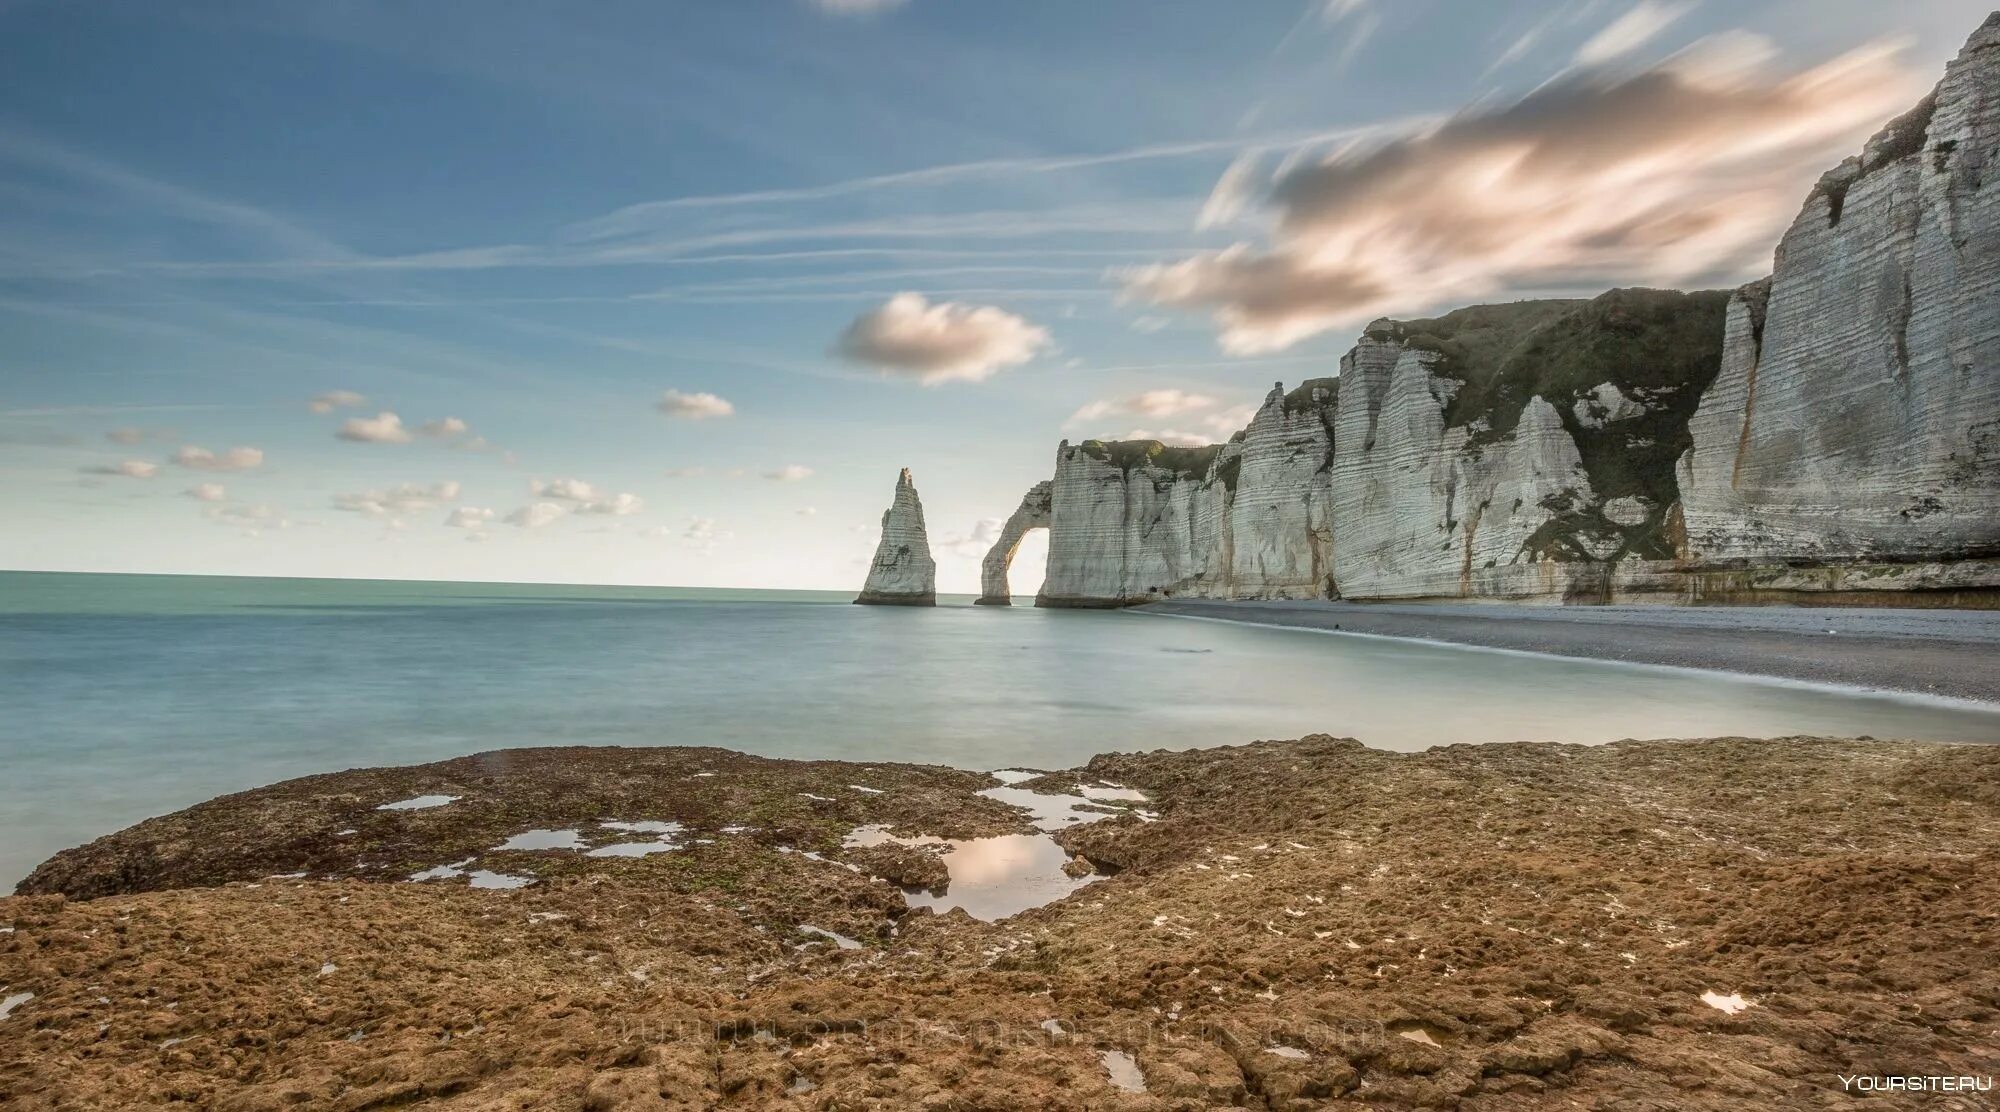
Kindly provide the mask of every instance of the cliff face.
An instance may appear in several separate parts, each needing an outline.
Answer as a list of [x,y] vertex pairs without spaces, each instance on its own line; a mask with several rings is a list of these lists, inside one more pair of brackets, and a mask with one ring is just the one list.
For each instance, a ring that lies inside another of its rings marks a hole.
[[1996,605],[2000,594],[2000,165],[2000,12],[1977,31],[1933,94],[1822,179],[1778,249],[1773,277],[1730,293],[1621,289],[1593,298],[1468,307],[1431,320],[1376,320],[1342,361],[1340,376],[1270,393],[1250,425],[1223,446],[1169,450],[1154,442],[1063,444],[1049,495],[1050,565],[1042,605],[1122,605],[1172,595],[1241,598],[1505,598],[1579,602],[1630,599]]
[[982,591],[976,603],[980,605],[1011,605],[1012,594],[1009,584],[1009,570],[1016,551],[1026,533],[1035,528],[1047,528],[1051,523],[1052,482],[1044,481],[1030,488],[1019,506],[1006,521],[999,538],[983,559],[981,573]]
[[1678,465],[1687,530],[1683,558],[1696,567],[1730,567],[1790,561],[1845,563],[1929,561],[2000,555],[2000,169],[2000,13],[1975,33],[1932,96],[1823,178],[1780,244],[1773,278],[1738,292],[1730,305],[1722,370],[1691,423],[1692,445]]
[[909,470],[904,468],[900,474],[891,506],[882,517],[882,534],[863,589],[855,601],[862,604],[905,605],[935,605],[935,563],[930,552],[922,507]]

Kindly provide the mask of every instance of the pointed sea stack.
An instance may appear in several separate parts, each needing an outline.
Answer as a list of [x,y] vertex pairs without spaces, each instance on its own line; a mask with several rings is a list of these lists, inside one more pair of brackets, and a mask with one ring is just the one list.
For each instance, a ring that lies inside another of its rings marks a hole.
[[883,517],[882,535],[863,590],[856,600],[857,604],[935,606],[935,564],[929,548],[922,506],[909,471],[906,467],[900,473],[892,504]]

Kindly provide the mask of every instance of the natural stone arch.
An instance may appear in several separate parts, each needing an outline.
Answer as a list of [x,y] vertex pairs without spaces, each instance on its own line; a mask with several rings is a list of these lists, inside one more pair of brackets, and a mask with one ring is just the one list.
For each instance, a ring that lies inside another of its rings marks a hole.
[[1051,520],[1052,482],[1044,481],[1029,489],[1019,506],[1006,522],[1000,536],[982,562],[982,594],[976,601],[981,605],[1011,606],[1009,569],[1023,538],[1033,529],[1049,527]]

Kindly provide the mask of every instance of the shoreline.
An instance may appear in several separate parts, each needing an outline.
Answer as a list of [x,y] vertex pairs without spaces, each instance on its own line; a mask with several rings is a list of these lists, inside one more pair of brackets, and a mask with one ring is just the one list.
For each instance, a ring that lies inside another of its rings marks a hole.
[[2000,612],[1767,607],[1697,608],[1649,606],[1566,607],[1476,603],[1362,603],[1323,601],[1174,599],[1128,608],[1131,613],[1427,643],[1455,647],[1732,675],[1826,689],[1908,698],[1985,711],[2000,710]]
[[[714,748],[503,750],[441,762],[317,775],[218,798],[57,855],[28,894],[0,900],[0,1103],[34,1112],[74,1107],[374,1107],[416,1101],[642,1112],[725,1106],[913,1107],[1011,1093],[1019,1106],[1149,1112],[1356,1106],[1506,1112],[1574,1107],[1815,1108],[1843,1099],[1839,1075],[1982,1073],[2000,1053],[1990,1002],[2000,993],[2000,910],[1986,878],[2000,861],[2000,748],[1799,737],[1458,745],[1405,754],[1314,736],[1198,750],[1103,754],[1062,772],[972,773],[926,765],[766,759]],[[981,839],[1023,838],[1068,794],[1094,814],[1051,833],[1076,870],[1043,900],[1008,916],[936,908],[941,857],[953,892],[996,861],[952,862]],[[674,846],[629,856],[585,849],[654,838]],[[1882,1094],[1882,1108],[1928,1107],[1914,1094]]]

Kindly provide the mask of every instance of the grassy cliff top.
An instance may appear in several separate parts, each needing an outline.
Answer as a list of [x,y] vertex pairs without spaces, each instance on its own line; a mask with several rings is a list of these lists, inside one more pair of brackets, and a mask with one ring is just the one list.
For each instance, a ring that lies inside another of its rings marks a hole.
[[1092,439],[1078,444],[1078,450],[1095,459],[1112,463],[1126,471],[1139,467],[1148,466],[1197,477],[1205,476],[1223,446],[1218,444],[1193,447],[1171,446],[1156,440],[1107,441]]

